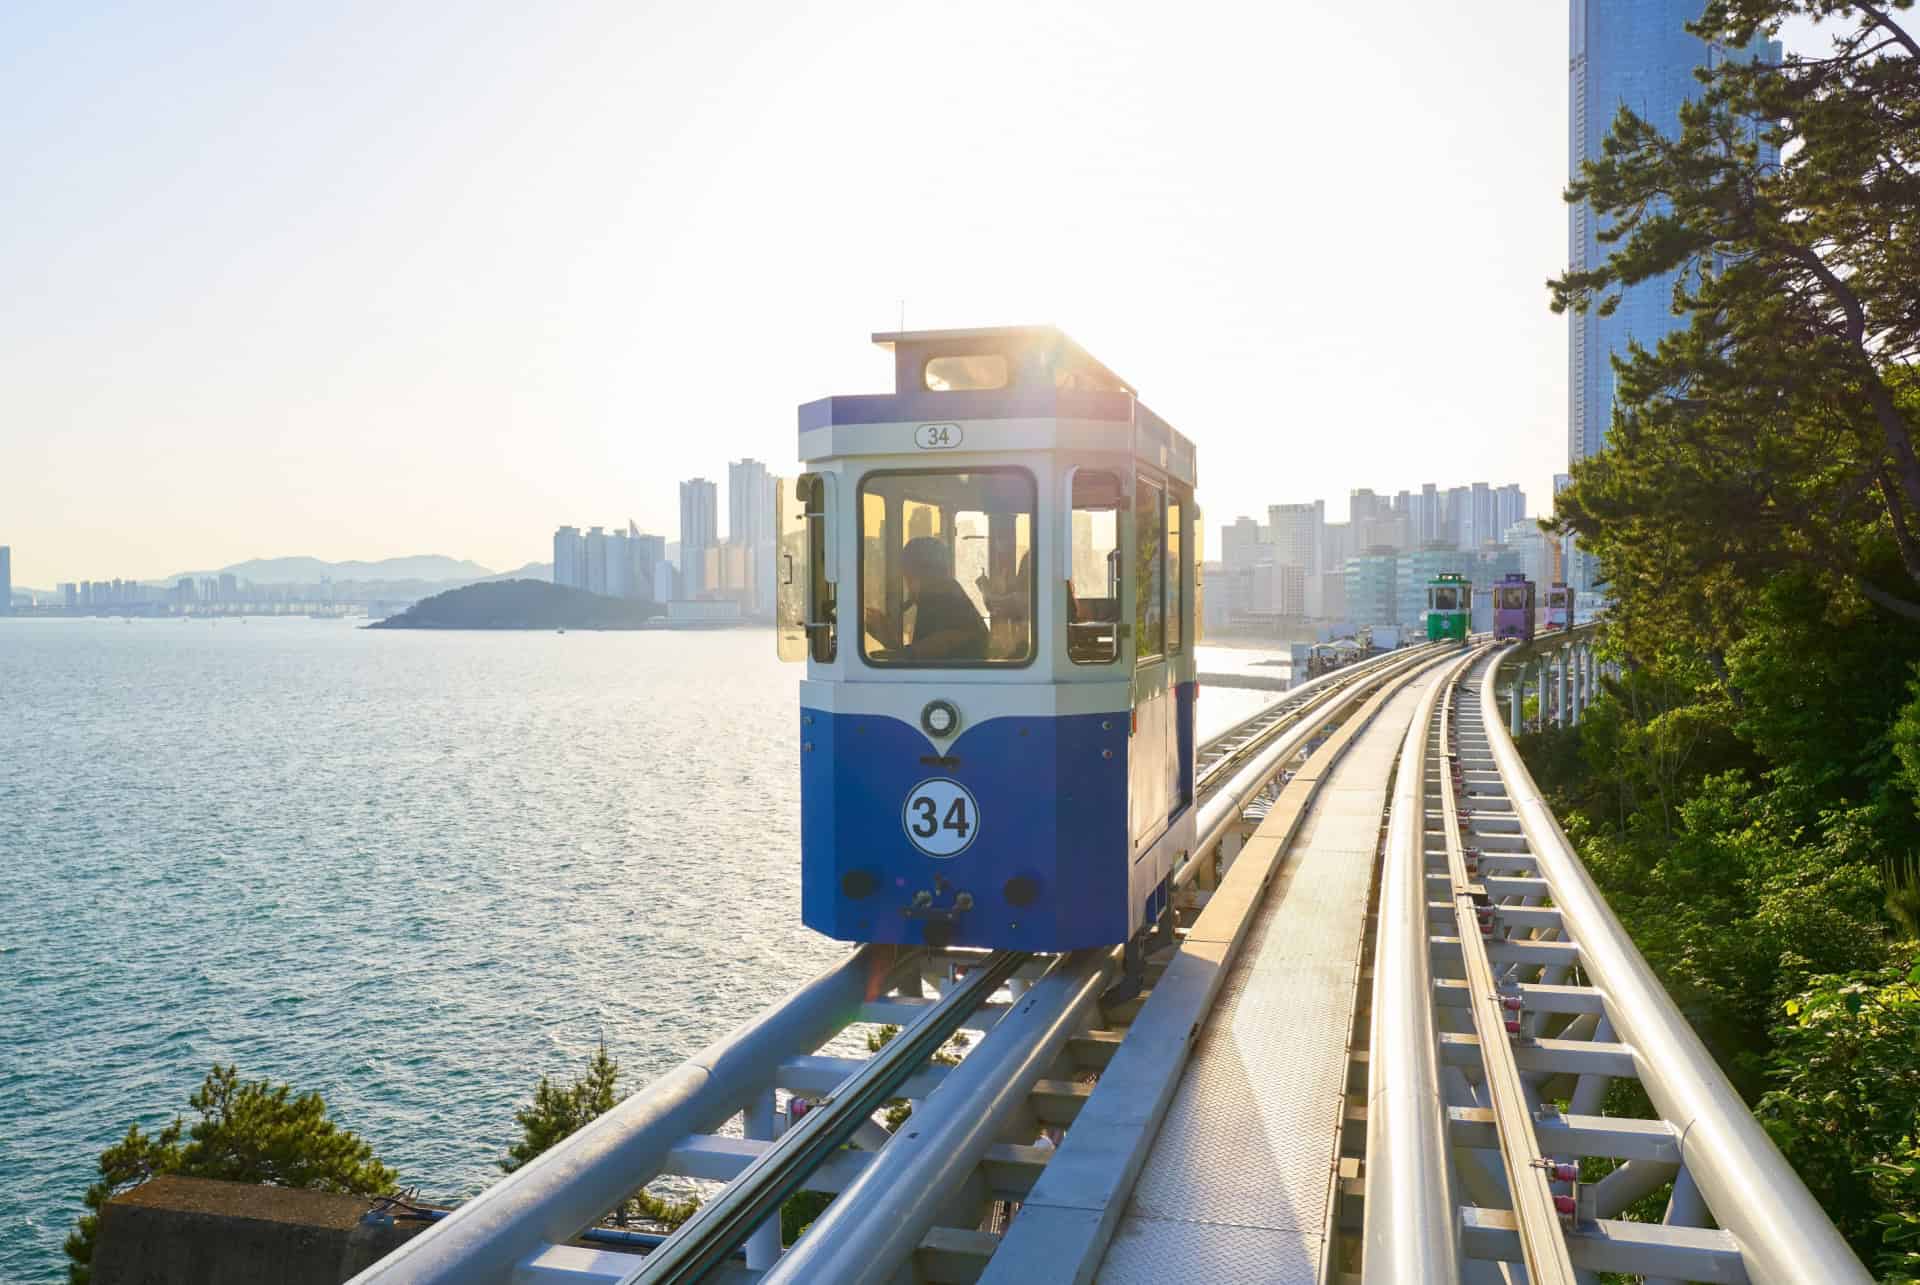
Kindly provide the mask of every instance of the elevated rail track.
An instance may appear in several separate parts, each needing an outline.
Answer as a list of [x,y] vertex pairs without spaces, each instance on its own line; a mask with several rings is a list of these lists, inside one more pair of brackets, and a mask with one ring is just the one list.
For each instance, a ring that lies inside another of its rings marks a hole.
[[[1325,1194],[1290,1211],[1302,1256],[1249,1278],[1359,1282],[1593,1281],[1606,1270],[1659,1280],[1866,1282],[1868,1278],[1666,997],[1579,865],[1511,745],[1536,659],[1539,718],[1573,722],[1594,681],[1589,635],[1581,631],[1520,649],[1440,644],[1394,652],[1312,680],[1200,748],[1198,845],[1175,872],[1176,940],[1149,960],[1144,994],[1113,1001],[1120,949],[1055,956],[865,947],[355,1278],[356,1282],[991,1281],[1134,1279],[1155,1226],[1135,1187],[1170,1156],[1165,1130],[1192,1128],[1211,1100],[1195,1079],[1216,1074],[1225,1044],[1263,1021],[1257,983],[1338,990],[1312,1019],[1331,1024],[1331,1104],[1300,1117],[1325,1123],[1307,1164]],[[724,1184],[691,1220],[645,1256],[575,1239],[638,1189],[666,1174]],[[1330,925],[1350,963],[1277,981],[1278,959],[1319,878],[1342,883],[1350,922]],[[800,1189],[836,1197],[793,1247],[779,1243],[779,1203]],[[899,1024],[901,1032],[869,1059],[835,1055],[827,1046],[856,1022]],[[1656,1114],[1645,1121],[1601,1114],[1610,1082],[1638,1079]],[[1634,1222],[1622,1213],[1670,1184],[1663,1222]],[[981,1036],[957,1066],[931,1058],[961,1028]],[[884,1102],[910,1102],[911,1121],[892,1133],[873,1119]],[[817,1102],[801,1119],[779,1110],[782,1092]],[[1179,1234],[1205,1236],[1205,1220],[1185,1221]]]

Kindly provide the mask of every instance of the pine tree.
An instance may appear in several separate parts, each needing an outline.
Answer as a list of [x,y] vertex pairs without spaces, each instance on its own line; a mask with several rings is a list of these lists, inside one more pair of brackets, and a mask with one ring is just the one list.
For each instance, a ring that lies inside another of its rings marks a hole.
[[88,1285],[100,1211],[115,1194],[159,1175],[170,1174],[375,1196],[392,1190],[398,1176],[375,1158],[370,1145],[332,1120],[319,1093],[295,1095],[289,1085],[239,1079],[236,1067],[215,1064],[188,1102],[201,1118],[188,1127],[179,1115],[158,1133],[148,1134],[133,1124],[121,1141],[103,1151],[98,1162],[99,1176],[84,1195],[86,1209],[65,1245],[72,1285]]
[[507,1156],[498,1163],[503,1172],[512,1173],[617,1105],[618,1064],[609,1055],[603,1040],[590,1060],[585,1074],[563,1088],[543,1076],[534,1090],[533,1100],[514,1114],[522,1130],[522,1139],[509,1148]]
[[[1690,326],[1614,359],[1620,388],[1608,450],[1573,467],[1573,488],[1556,500],[1564,525],[1579,534],[1617,587],[1674,586],[1691,623],[1711,633],[1742,609],[1741,594],[1788,566],[1813,566],[1840,588],[1908,621],[1920,621],[1920,157],[1920,30],[1901,17],[1914,0],[1709,0],[1691,31],[1725,49],[1742,49],[1789,18],[1825,18],[1833,35],[1830,54],[1771,63],[1734,55],[1701,72],[1702,93],[1683,107],[1674,137],[1623,106],[1598,158],[1584,164],[1566,199],[1589,205],[1602,223],[1607,262],[1552,282],[1555,309],[1613,310],[1625,289],[1674,273],[1673,308]],[[1763,160],[1760,142],[1778,150],[1779,161]]]

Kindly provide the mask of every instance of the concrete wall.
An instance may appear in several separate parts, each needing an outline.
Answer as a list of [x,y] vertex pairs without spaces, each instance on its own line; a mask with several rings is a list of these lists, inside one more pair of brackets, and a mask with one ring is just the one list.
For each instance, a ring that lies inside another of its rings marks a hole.
[[93,1264],[94,1285],[338,1285],[425,1228],[426,1222],[402,1220],[385,1227],[363,1226],[361,1220],[373,1204],[372,1198],[165,1175],[115,1197],[102,1211]]

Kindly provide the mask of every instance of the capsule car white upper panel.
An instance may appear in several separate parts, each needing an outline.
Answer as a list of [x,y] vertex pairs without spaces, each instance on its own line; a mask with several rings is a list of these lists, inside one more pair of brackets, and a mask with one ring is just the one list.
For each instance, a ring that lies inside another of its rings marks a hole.
[[1132,452],[1132,435],[1128,424],[1108,420],[1039,418],[934,421],[930,420],[822,426],[800,434],[799,457],[809,465],[829,460],[884,456],[935,460],[952,455],[991,456],[1037,452]]

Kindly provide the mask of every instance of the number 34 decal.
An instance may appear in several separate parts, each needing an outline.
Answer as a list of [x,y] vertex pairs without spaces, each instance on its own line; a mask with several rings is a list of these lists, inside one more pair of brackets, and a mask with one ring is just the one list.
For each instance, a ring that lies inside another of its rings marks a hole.
[[973,795],[961,783],[945,778],[933,778],[918,784],[910,791],[903,808],[902,823],[908,837],[917,849],[930,857],[949,858],[957,855],[968,847],[977,835],[980,825],[979,808]]

